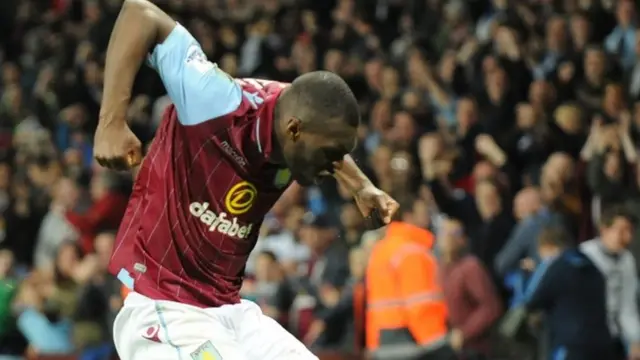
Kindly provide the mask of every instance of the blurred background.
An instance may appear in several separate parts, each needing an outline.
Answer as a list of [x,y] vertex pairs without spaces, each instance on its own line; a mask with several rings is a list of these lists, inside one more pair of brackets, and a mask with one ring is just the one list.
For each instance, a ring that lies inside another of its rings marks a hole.
[[[232,76],[290,81],[303,72],[325,69],[345,77],[359,100],[363,116],[359,145],[353,156],[378,186],[402,203],[402,220],[434,233],[441,260],[462,252],[474,258],[483,279],[472,291],[451,279],[455,291],[444,291],[451,324],[465,332],[465,342],[457,345],[463,359],[532,359],[549,350],[540,351],[543,325],[531,326],[525,339],[504,339],[493,331],[502,316],[523,292],[523,281],[540,263],[538,234],[551,225],[564,231],[573,246],[597,236],[602,211],[614,205],[623,205],[631,216],[640,215],[640,176],[637,151],[640,144],[640,33],[637,2],[619,0],[153,0],[194,34],[210,59]],[[105,49],[122,0],[1,0],[0,7],[0,350],[0,360],[67,355],[66,359],[108,359],[112,354],[110,325],[122,302],[120,285],[105,270],[131,185],[131,177],[106,172],[92,162],[92,141],[102,94]],[[364,347],[366,296],[357,290],[366,273],[368,255],[385,232],[369,230],[347,192],[331,180],[306,190],[293,185],[266,217],[258,246],[248,264],[243,296],[254,301],[310,347],[342,356],[361,353]],[[146,67],[139,71],[128,121],[141,140],[148,145],[169,101],[158,75]],[[640,249],[636,230],[622,246],[635,255]],[[464,320],[473,317],[480,318],[473,330]]]

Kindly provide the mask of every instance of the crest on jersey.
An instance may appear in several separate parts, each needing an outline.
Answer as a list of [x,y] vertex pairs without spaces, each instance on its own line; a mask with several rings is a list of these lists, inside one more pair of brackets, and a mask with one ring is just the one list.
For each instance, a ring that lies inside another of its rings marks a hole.
[[281,169],[279,170],[278,170],[274,178],[274,184],[277,188],[281,188],[289,184],[289,183],[291,179],[291,171],[288,169]]
[[186,64],[193,67],[196,70],[202,73],[206,72],[213,68],[214,68],[214,64],[207,60],[206,56],[200,47],[196,45],[191,45],[187,50],[187,54],[185,60]]
[[197,350],[191,353],[191,358],[194,360],[222,360],[222,356],[220,354],[211,342],[212,341],[207,341],[196,349]]

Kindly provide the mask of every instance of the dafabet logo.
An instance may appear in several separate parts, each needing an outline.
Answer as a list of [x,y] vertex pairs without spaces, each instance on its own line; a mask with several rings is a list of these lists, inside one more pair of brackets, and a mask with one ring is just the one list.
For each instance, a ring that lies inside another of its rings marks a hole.
[[233,186],[227,193],[225,197],[225,206],[228,212],[233,215],[240,215],[248,212],[251,208],[257,197],[257,190],[254,185],[246,181],[242,181]]
[[248,212],[253,205],[257,197],[257,190],[254,185],[246,181],[242,181],[231,187],[225,196],[224,201],[224,205],[227,211],[216,211],[209,202],[194,202],[190,204],[189,209],[190,213],[197,218],[208,227],[208,232],[216,232],[225,235],[241,239],[248,239],[251,234],[253,224],[242,223],[237,217]]

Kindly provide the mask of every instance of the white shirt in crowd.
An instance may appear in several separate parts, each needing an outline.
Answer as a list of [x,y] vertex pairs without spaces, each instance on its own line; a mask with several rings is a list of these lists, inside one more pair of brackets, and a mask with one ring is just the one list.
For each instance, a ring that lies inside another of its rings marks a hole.
[[637,281],[635,260],[630,251],[624,250],[620,255],[612,255],[607,253],[599,238],[595,238],[581,244],[580,249],[595,265],[604,275],[607,288],[607,305],[609,317],[609,325],[612,336],[621,338],[627,344],[640,342],[640,319],[638,315],[637,294]]

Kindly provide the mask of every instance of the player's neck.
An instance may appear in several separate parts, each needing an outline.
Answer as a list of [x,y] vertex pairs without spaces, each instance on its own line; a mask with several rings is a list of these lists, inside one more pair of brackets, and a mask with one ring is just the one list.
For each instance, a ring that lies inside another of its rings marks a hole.
[[280,136],[278,133],[278,130],[275,126],[272,133],[272,151],[270,152],[268,162],[275,165],[285,165],[284,158],[281,145]]
[[282,94],[285,93],[287,89],[285,89],[280,95],[277,101],[274,109],[273,118],[272,135],[271,133],[272,141],[271,152],[269,155],[269,163],[276,165],[285,165],[284,157],[283,155],[282,148],[284,133],[282,130],[282,126],[280,119],[282,118],[280,109],[281,101]]

